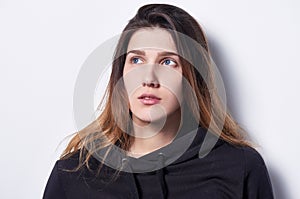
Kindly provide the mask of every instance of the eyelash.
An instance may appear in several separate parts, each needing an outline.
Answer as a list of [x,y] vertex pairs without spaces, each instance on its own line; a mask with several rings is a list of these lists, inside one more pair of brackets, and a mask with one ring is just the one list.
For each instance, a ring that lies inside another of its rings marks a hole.
[[139,57],[134,57],[130,58],[130,63],[134,64],[138,64],[136,63],[134,63],[134,59],[142,59]]
[[[177,60],[176,62],[174,59],[168,58],[163,58],[165,59],[161,59],[163,60],[159,63],[163,63],[167,60],[171,60],[169,61],[174,62],[174,65],[170,65],[174,67],[178,66]],[[133,64],[140,64],[138,63],[134,63],[134,59],[138,59],[142,60],[142,58],[138,57],[134,57],[130,58],[130,63]]]

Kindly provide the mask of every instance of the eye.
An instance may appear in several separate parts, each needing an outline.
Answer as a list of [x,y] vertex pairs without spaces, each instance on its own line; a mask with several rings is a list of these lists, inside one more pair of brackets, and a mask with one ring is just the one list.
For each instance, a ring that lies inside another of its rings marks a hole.
[[130,60],[131,63],[136,64],[140,64],[144,62],[140,59],[141,58],[136,57],[132,57]]
[[169,59],[164,59],[162,63],[163,64],[169,66],[177,66],[176,60],[175,62],[174,60],[167,58]]

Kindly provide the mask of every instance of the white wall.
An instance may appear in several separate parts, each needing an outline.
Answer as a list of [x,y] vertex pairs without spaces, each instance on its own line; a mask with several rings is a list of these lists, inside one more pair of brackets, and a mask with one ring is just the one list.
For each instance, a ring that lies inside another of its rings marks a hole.
[[[110,0],[104,4],[99,1],[61,1],[55,0],[44,2],[36,0],[20,1],[1,0],[0,5],[0,81],[1,101],[0,105],[1,141],[0,198],[41,198],[45,185],[54,163],[63,149],[66,143],[59,144],[66,136],[76,131],[72,109],[74,85],[80,67],[89,54],[104,41],[119,33],[140,6],[151,1],[121,2]],[[165,1],[183,8],[195,17],[203,26],[208,35],[215,60],[224,76],[230,108],[238,120],[261,146],[259,150],[267,163],[277,198],[282,199],[290,198],[295,199],[299,195],[300,161],[297,155],[299,137],[299,130],[300,92],[299,94],[300,74],[299,48],[300,44],[299,2],[295,0],[280,1],[276,0],[254,0],[242,1],[236,0],[218,1],[212,0],[194,1]]]

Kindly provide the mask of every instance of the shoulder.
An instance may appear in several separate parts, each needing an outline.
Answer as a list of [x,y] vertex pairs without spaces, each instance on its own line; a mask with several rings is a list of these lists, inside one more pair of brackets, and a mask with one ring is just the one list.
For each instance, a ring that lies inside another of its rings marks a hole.
[[263,156],[258,152],[258,150],[253,147],[249,146],[236,146],[229,144],[227,144],[227,147],[231,149],[235,155],[235,159],[243,165],[241,165],[243,168],[245,177],[250,174],[254,172],[262,172],[267,173],[267,167],[264,160]]
[[77,152],[74,152],[61,159],[57,160],[55,165],[59,171],[68,170],[72,170],[78,167],[80,162],[80,151],[75,151]]
[[265,162],[261,154],[254,148],[246,146],[242,147],[241,146],[242,153],[243,151],[243,156],[245,164],[245,170],[249,172],[250,171],[254,169],[256,169],[265,168],[266,166]]
[[256,198],[273,199],[273,193],[272,186],[268,170],[264,160],[262,156],[256,149],[249,146],[233,146],[229,146],[230,147],[237,151],[239,155],[239,160],[238,160],[241,164],[243,172],[243,180],[244,188],[243,192],[244,198]]
[[51,173],[50,179],[56,181],[57,184],[62,184],[64,180],[64,177],[70,173],[77,173],[75,172],[69,172],[71,171],[75,171],[79,164],[79,152],[74,152],[76,153],[71,154],[67,157],[63,159],[60,159],[56,161]]
[[56,161],[49,178],[45,189],[43,199],[47,199],[58,198],[62,199],[67,198],[86,198],[89,194],[89,190],[90,182],[95,182],[95,173],[88,169],[85,165],[81,166],[80,159],[80,151],[78,151],[73,153],[62,159]]
[[76,163],[78,163],[78,161],[79,153],[74,153],[74,154],[66,159],[56,161],[54,166],[49,177],[44,191],[43,198],[44,199],[59,198],[64,199],[62,198],[66,198],[66,190],[64,181],[65,177],[67,174],[66,170],[68,170],[76,168]]
[[257,167],[262,167],[260,166],[266,167],[265,162],[262,156],[254,147],[248,146],[239,146],[231,144],[225,141],[223,141],[223,145],[219,148],[223,148],[223,152],[227,152],[225,153],[232,156],[232,157],[240,162],[243,162],[246,169],[249,169]]
[[220,161],[227,167],[233,167],[237,169],[242,172],[241,175],[245,177],[243,178],[247,178],[247,176],[255,174],[259,174],[268,175],[267,167],[264,160],[263,156],[258,152],[258,150],[253,147],[249,146],[242,146],[234,145],[225,141],[221,141],[223,142],[219,147],[215,148],[215,155],[216,159]]

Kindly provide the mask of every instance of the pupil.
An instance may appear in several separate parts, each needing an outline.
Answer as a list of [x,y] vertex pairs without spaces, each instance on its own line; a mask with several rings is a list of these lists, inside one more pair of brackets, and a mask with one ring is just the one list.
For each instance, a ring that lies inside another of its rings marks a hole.
[[166,64],[170,64],[170,60],[166,60],[165,62]]

